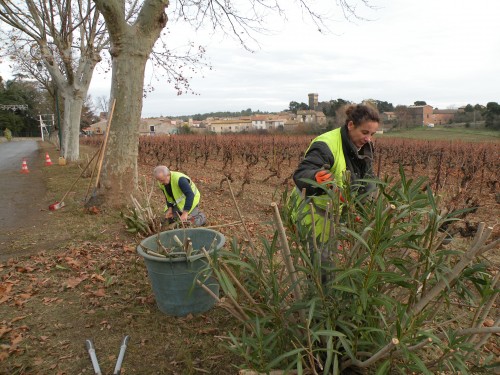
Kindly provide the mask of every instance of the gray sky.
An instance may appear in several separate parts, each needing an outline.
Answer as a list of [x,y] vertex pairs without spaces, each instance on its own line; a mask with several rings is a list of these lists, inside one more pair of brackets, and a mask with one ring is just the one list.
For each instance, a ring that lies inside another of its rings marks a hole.
[[[500,102],[500,43],[500,0],[392,0],[369,0],[376,10],[358,6],[359,14],[370,21],[343,19],[339,8],[335,8],[334,21],[328,23],[332,32],[325,35],[318,32],[310,20],[303,18],[297,9],[287,9],[288,23],[270,15],[268,22],[271,33],[257,36],[260,45],[251,53],[242,48],[234,39],[220,34],[210,35],[204,30],[195,32],[180,24],[170,24],[172,45],[181,45],[189,39],[206,46],[208,59],[213,68],[194,76],[190,85],[198,94],[177,96],[175,90],[165,82],[152,81],[155,88],[144,100],[143,117],[163,115],[184,115],[216,111],[237,111],[248,108],[270,111],[279,111],[287,107],[291,100],[307,102],[307,93],[318,92],[320,101],[341,98],[358,102],[370,98],[389,101],[395,104],[411,104],[416,100],[424,100],[435,107],[444,108],[471,103],[485,104],[490,101]],[[109,94],[110,77],[96,72],[90,91],[93,97]],[[282,2],[291,8],[293,2]],[[5,67],[0,71],[5,78]]]

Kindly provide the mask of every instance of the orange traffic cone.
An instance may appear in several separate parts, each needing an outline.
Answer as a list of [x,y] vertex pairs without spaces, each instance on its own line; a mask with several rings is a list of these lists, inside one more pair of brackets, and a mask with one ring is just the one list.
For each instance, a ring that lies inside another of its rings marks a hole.
[[25,174],[29,173],[29,170],[27,164],[26,159],[23,159],[21,171],[21,173]]
[[48,153],[46,153],[45,160],[46,158],[45,162],[45,166],[51,166],[52,164],[52,162]]

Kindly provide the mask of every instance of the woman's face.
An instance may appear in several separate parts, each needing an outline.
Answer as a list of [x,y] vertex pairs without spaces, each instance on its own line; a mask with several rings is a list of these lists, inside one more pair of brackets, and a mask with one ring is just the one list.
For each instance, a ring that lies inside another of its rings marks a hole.
[[373,121],[366,121],[362,123],[356,127],[352,121],[350,121],[347,126],[349,136],[352,142],[357,148],[358,150],[365,144],[373,140],[372,138],[378,129],[380,123]]

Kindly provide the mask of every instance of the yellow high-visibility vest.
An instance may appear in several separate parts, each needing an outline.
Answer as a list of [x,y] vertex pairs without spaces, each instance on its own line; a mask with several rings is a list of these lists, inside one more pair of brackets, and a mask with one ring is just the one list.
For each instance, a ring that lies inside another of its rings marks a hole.
[[[163,192],[168,202],[174,205],[181,211],[183,211],[186,200],[186,196],[185,195],[180,188],[178,184],[179,179],[182,177],[186,178],[189,182],[191,188],[195,195],[194,197],[192,206],[189,213],[195,208],[196,208],[200,200],[201,196],[199,191],[194,183],[189,177],[184,174],[180,172],[171,171],[170,174],[171,175],[170,182],[171,187],[173,196],[170,196],[167,192],[165,187],[162,183],[158,182],[159,187]],[[168,210],[168,206],[165,206],[164,212]]]

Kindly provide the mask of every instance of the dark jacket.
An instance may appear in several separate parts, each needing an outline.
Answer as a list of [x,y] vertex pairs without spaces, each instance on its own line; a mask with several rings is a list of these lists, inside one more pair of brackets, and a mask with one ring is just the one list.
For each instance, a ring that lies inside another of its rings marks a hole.
[[[369,178],[374,178],[372,163],[373,159],[373,144],[370,143],[366,144],[358,151],[352,142],[351,142],[347,133],[347,127],[343,126],[341,130],[342,144],[343,152],[346,163],[346,167],[351,173],[351,185],[361,193],[375,189],[373,184],[368,185],[363,182],[356,182],[360,179]],[[315,180],[315,175],[318,171],[323,170],[325,165],[328,165],[329,169],[334,165],[334,158],[332,153],[326,143],[318,141],[313,143],[310,147],[304,158],[300,163],[293,175],[294,182],[299,190],[306,188],[306,195],[321,195],[323,191],[321,189],[313,187],[307,183],[300,180],[305,179]]]
[[[183,210],[189,212],[192,207],[195,195],[190,185],[190,181],[185,177],[181,177],[178,181],[179,187],[183,193],[186,197],[186,199]],[[168,194],[173,198],[172,187],[170,183],[168,184],[163,184]],[[167,200],[166,203],[168,208],[172,207],[173,209],[175,205]]]

